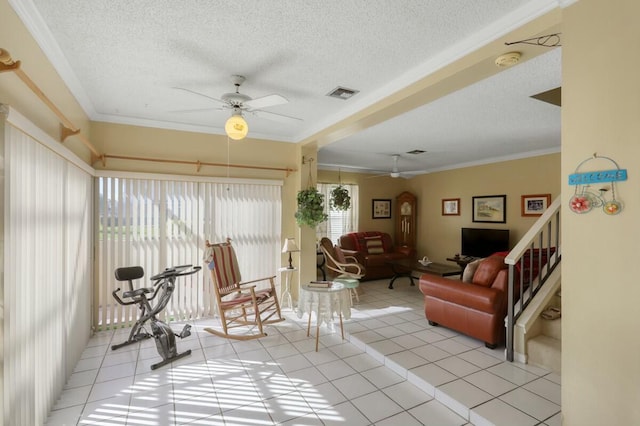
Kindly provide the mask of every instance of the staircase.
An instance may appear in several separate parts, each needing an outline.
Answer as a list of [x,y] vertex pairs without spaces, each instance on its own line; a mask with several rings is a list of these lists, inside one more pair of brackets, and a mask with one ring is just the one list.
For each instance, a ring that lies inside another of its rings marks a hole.
[[537,365],[560,373],[561,338],[561,319],[547,320],[540,318],[540,314],[549,306],[561,307],[560,295],[561,268],[560,225],[560,197],[557,198],[518,243],[505,259],[509,267],[508,311],[506,321],[507,336],[506,343],[506,360]]
[[[526,351],[527,363],[532,365],[541,367],[550,370],[559,374],[561,373],[561,318],[555,319],[546,319],[539,316],[531,329],[526,340]],[[553,307],[560,308],[561,306],[559,291],[554,294],[551,302],[544,308]]]

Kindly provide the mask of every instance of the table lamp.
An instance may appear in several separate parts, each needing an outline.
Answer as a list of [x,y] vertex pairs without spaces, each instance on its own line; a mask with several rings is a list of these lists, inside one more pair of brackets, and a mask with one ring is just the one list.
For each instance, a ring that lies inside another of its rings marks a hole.
[[292,257],[291,253],[300,251],[294,239],[295,238],[287,238],[282,249],[282,253],[288,253],[289,257],[288,261],[289,263],[287,268],[289,269],[293,269],[292,262]]

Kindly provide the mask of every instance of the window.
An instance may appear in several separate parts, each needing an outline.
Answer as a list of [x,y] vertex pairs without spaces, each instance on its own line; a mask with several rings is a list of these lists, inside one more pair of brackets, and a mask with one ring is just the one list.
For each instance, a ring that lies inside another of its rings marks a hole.
[[331,191],[338,186],[338,184],[318,183],[317,187],[319,192],[325,196],[325,211],[328,216],[328,220],[320,225],[316,228],[316,234],[318,240],[324,237],[328,237],[332,242],[336,243],[341,235],[350,232],[354,232],[358,230],[358,186],[353,184],[342,184],[342,186],[348,190],[351,198],[351,207],[346,211],[341,211],[331,210],[330,205]]
[[[112,291],[123,285],[113,280],[113,270],[120,266],[141,265],[145,271],[145,277],[136,285],[147,286],[149,277],[171,266],[186,264],[201,265],[205,240],[220,242],[228,237],[232,239],[238,258],[243,280],[272,275],[279,265],[281,258],[281,184],[268,182],[235,182],[227,183],[174,180],[170,177],[156,179],[141,174],[134,177],[99,177],[96,181],[96,195],[98,199],[98,232],[97,236],[98,282],[97,324],[103,326],[116,324],[125,326],[135,321],[139,312],[136,305],[122,306],[113,302]],[[202,273],[181,278],[167,308],[160,314],[181,319],[191,319],[214,314],[209,272],[204,267]]]

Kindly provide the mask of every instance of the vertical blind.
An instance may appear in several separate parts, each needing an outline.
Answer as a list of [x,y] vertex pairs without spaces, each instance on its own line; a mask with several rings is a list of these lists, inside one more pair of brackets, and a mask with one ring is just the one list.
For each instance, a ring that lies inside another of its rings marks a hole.
[[325,196],[324,201],[325,212],[328,216],[328,220],[318,225],[316,229],[316,236],[318,240],[324,237],[329,238],[335,245],[340,236],[349,232],[354,232],[358,230],[358,207],[359,203],[358,186],[353,184],[340,184],[348,191],[351,198],[351,207],[345,211],[332,210],[330,205],[331,191],[339,185],[335,184],[317,183],[317,190]]
[[88,341],[90,330],[90,300],[92,276],[92,175],[74,165],[35,139],[9,123],[5,123],[0,139],[4,144],[4,280],[0,302],[4,309],[2,333],[3,346],[3,394],[4,424],[43,424],[49,411]]
[[[137,320],[138,309],[135,305],[123,306],[115,302],[111,293],[117,288],[126,288],[127,284],[115,281],[113,273],[117,267],[142,265],[146,276],[133,286],[150,286],[149,277],[168,267],[187,264],[202,265],[205,241],[218,242],[230,237],[236,250],[243,280],[274,275],[280,262],[281,206],[281,187],[279,183],[196,182],[177,180],[118,177],[101,177],[96,180],[96,195],[98,199],[98,215],[97,256],[98,279],[95,304],[94,322],[102,327],[113,325],[128,326]],[[161,316],[172,319],[192,319],[216,314],[209,273],[205,267],[201,273],[178,278],[174,295]]]

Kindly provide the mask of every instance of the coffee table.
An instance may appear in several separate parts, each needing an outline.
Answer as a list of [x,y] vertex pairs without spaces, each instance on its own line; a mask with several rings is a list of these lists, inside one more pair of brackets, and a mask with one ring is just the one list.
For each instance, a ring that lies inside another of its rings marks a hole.
[[423,265],[415,259],[398,259],[385,262],[391,266],[394,274],[389,284],[388,288],[393,290],[393,284],[396,279],[402,277],[408,277],[411,281],[411,285],[415,286],[414,279],[411,272],[415,271],[419,271],[424,273],[428,273],[445,277],[447,276],[460,275],[462,271],[459,266],[454,266],[433,262],[427,265]]

